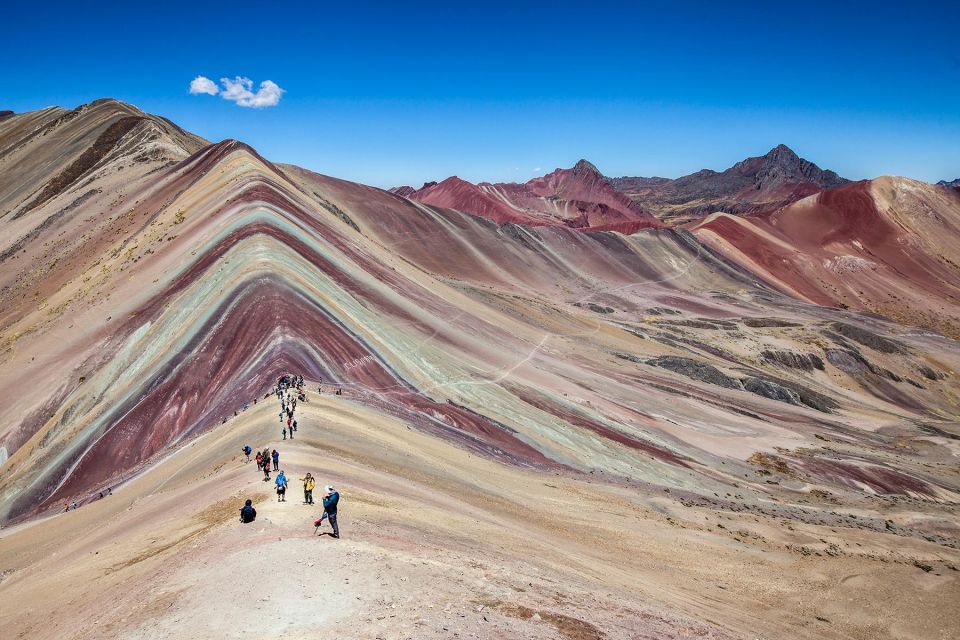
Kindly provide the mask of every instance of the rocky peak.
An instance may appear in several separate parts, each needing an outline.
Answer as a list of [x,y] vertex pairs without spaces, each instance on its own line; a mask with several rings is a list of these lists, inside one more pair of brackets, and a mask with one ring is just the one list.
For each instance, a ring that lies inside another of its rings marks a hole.
[[574,175],[595,174],[600,174],[600,173],[596,166],[584,159],[580,159],[574,166],[572,169]]

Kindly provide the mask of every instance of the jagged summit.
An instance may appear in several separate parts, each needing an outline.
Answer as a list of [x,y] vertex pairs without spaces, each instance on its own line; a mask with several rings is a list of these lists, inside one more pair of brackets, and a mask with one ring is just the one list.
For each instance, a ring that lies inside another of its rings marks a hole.
[[738,163],[732,167],[753,178],[758,190],[771,190],[782,184],[789,182],[802,183],[811,183],[822,188],[836,187],[849,182],[832,171],[820,169],[817,165],[800,157],[791,149],[783,144],[779,144],[762,157],[763,163],[758,163],[752,158]]
[[767,212],[821,190],[840,186],[849,182],[832,171],[820,169],[816,164],[802,158],[785,144],[779,144],[763,155],[747,158],[720,172],[706,169],[675,179],[632,177],[611,178],[610,184],[663,219],[680,222],[718,211],[733,213],[758,213]]
[[513,223],[537,226],[564,226],[580,229],[640,229],[660,226],[659,222],[648,212],[612,188],[601,172],[589,161],[582,159],[569,169],[559,168],[548,174],[532,179],[525,183],[472,183],[453,176],[438,183],[429,182],[419,189],[400,187],[392,189],[393,193],[429,204],[456,209],[489,218],[500,224]]
[[573,166],[572,171],[576,174],[593,173],[600,174],[600,172],[595,165],[585,159],[581,159]]

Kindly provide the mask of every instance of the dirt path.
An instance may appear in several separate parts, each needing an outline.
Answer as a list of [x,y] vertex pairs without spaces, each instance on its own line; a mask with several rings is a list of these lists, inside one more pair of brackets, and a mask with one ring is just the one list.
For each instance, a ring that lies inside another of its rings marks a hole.
[[[181,450],[106,499],[65,514],[0,532],[0,626],[16,638],[105,638],[254,637],[282,633],[285,638],[555,638],[576,639],[736,637],[955,638],[958,623],[950,613],[960,599],[956,570],[960,553],[925,541],[857,529],[783,523],[774,518],[688,506],[670,496],[580,477],[516,470],[473,455],[339,397],[321,397],[298,407],[299,434],[295,441],[273,439],[278,429],[273,402],[264,402]],[[304,506],[298,479],[308,470],[318,478],[318,489],[331,482],[342,492],[341,539],[313,535],[313,522],[321,508]],[[242,445],[277,448],[292,486],[281,504],[253,463],[243,463]],[[254,500],[259,519],[249,526],[237,523],[237,512],[247,496]],[[930,572],[897,560],[913,554],[942,558]],[[835,555],[796,552],[793,547],[820,545],[834,544]]]

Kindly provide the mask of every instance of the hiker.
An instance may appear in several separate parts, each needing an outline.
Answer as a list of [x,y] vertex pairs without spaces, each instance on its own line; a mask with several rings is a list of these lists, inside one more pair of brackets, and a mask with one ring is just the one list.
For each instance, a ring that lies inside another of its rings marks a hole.
[[293,420],[292,427],[292,431],[297,431],[298,429],[298,425],[296,420]]
[[315,526],[319,527],[325,518],[328,519],[333,529],[333,538],[340,538],[337,520],[337,509],[339,498],[339,493],[335,490],[333,486],[329,485],[326,488],[326,494],[323,500],[324,512],[320,519],[315,522]]
[[246,457],[245,463],[249,463],[250,461],[250,457],[252,450],[252,448],[248,445],[246,445],[242,450]]
[[269,458],[264,458],[263,470],[264,472],[264,481],[270,481],[270,463]]
[[273,467],[273,471],[277,471],[279,467],[279,455],[278,451],[274,449],[272,453]]
[[311,473],[307,473],[305,477],[300,479],[303,483],[304,493],[304,504],[310,505],[314,504],[312,494],[312,492],[315,487],[315,480]]
[[282,430],[282,439],[285,440],[287,439],[287,431],[286,427],[283,427]]
[[263,457],[262,452],[257,451],[256,460],[258,470],[261,470],[263,466]]
[[245,506],[240,509],[240,523],[250,523],[256,520],[256,511],[252,505],[252,500],[246,499]]
[[278,502],[285,501],[285,494],[287,486],[287,480],[284,472],[280,471],[275,481],[276,486],[277,488]]

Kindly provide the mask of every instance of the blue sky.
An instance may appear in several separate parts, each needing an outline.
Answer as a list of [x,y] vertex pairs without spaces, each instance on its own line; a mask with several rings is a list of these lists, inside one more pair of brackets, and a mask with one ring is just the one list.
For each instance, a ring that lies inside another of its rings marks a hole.
[[[960,176],[960,3],[832,3],[604,2],[581,2],[269,3],[98,3],[96,12],[83,2],[7,5],[3,65],[0,69],[0,107],[20,112],[54,104],[71,107],[99,97],[113,96],[167,117],[209,139],[237,138],[249,143],[271,159],[378,186],[420,183],[454,174],[472,180],[522,180],[587,157],[607,175],[682,175],[705,167],[719,169],[783,142],[814,162],[855,179],[895,173],[932,181]],[[275,83],[285,91],[276,107],[245,108],[218,96],[188,94],[188,85],[198,74],[213,79],[241,76]]]

